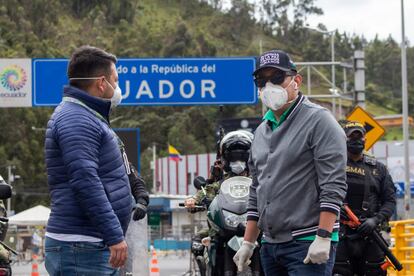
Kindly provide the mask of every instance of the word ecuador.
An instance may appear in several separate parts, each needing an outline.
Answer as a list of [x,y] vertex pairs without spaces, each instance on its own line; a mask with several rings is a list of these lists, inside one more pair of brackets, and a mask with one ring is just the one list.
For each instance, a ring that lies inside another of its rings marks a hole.
[[[138,81],[127,79],[123,82],[124,87],[123,92],[123,99],[127,99],[133,94],[135,99],[139,100],[143,98],[154,99],[154,98],[163,99],[168,99],[174,96],[179,96],[180,98],[187,99],[193,98],[197,92],[199,97],[203,99],[208,97],[213,99],[216,98],[215,90],[216,84],[213,79],[203,78],[188,78],[179,79],[179,75],[184,74],[188,77],[189,74],[201,74],[206,75],[217,72],[215,64],[211,65],[206,64],[201,66],[184,64],[176,64],[167,66],[163,66],[159,64],[152,64],[149,66],[142,65],[129,67],[120,65],[116,68],[121,80],[122,78],[122,74],[136,74],[143,77],[144,79],[137,78]],[[155,75],[167,76],[175,75],[178,77],[173,80],[166,79],[162,79],[162,77],[154,78]],[[151,77],[147,79],[146,75]]]

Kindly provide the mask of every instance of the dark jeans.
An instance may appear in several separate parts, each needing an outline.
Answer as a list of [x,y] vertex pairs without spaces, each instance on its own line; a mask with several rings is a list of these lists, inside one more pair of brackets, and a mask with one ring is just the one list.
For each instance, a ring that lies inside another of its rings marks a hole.
[[300,241],[294,240],[289,242],[276,244],[267,243],[263,243],[260,252],[263,270],[266,276],[314,276],[331,276],[335,259],[336,247],[336,243],[331,243],[330,257],[327,263],[319,265],[317,264],[304,264],[303,261],[307,254],[309,248],[312,241]]
[[68,242],[60,241],[47,237],[46,236],[45,245],[45,267],[50,276],[70,276],[74,275],[78,276],[82,275],[86,276],[101,275],[119,275],[118,270],[111,267],[109,263],[110,252],[107,246],[102,242]]

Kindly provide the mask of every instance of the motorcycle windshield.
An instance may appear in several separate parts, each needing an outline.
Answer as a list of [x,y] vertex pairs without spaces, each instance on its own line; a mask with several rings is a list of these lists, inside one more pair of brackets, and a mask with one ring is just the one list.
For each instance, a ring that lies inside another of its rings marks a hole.
[[248,196],[249,192],[249,188],[252,182],[252,179],[247,177],[241,176],[236,176],[228,179],[224,181],[221,185],[220,192],[225,195],[233,198],[236,199],[244,198]]
[[240,218],[247,212],[247,205],[249,192],[249,188],[252,182],[251,178],[240,176],[234,176],[222,182],[219,193],[214,199],[209,206],[207,216],[210,222],[211,227],[217,230],[224,229],[232,231],[236,231],[238,224],[242,221],[246,221],[245,217]]
[[217,196],[220,203],[221,208],[226,210],[232,213],[240,215],[245,213],[246,211],[249,192],[249,188],[252,181],[249,177],[237,176],[228,179],[224,181],[221,185],[220,192],[218,196]]

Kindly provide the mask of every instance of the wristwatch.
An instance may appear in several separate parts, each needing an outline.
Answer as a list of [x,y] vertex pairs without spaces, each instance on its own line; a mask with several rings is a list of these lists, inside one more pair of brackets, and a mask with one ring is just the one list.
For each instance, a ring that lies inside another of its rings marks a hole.
[[318,229],[316,234],[320,237],[325,238],[331,238],[332,236],[332,232],[330,232],[324,229]]

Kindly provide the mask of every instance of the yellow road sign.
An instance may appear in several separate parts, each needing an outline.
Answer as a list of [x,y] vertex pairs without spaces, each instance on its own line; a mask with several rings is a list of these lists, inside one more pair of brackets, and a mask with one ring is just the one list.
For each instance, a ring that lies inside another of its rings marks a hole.
[[367,150],[371,148],[384,134],[385,133],[385,129],[376,121],[362,108],[358,106],[356,106],[352,112],[348,115],[347,120],[350,121],[356,121],[364,125],[366,132],[365,150]]

